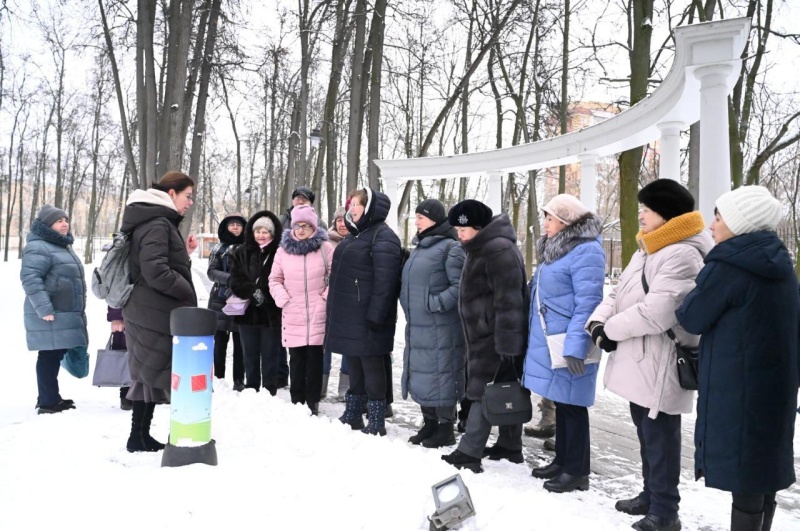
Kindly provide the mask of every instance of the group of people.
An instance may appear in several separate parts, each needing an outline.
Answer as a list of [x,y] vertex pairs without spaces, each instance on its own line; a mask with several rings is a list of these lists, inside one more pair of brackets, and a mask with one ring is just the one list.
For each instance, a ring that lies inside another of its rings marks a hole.
[[[456,418],[461,417],[459,446],[441,458],[459,468],[482,472],[482,458],[523,463],[522,424],[500,425],[497,443],[486,446],[493,426],[481,404],[488,383],[517,381],[555,406],[555,459],[531,471],[548,491],[558,493],[589,489],[590,463],[589,407],[594,403],[601,350],[607,352],[604,386],[627,401],[640,445],[643,487],[635,497],[616,502],[616,510],[641,517],[631,526],[638,530],[679,530],[681,414],[691,412],[695,394],[679,385],[675,346],[699,347],[695,472],[708,486],[732,492],[731,530],[769,530],[776,509],[775,494],[795,482],[792,448],[800,370],[798,359],[800,292],[790,255],[774,231],[781,218],[781,205],[763,186],[745,186],[719,197],[710,236],[689,192],[674,180],[658,179],[640,190],[638,249],[613,289],[604,297],[605,255],[600,241],[604,222],[573,196],[560,194],[543,206],[544,232],[537,242],[538,265],[529,283],[512,220],[476,200],[463,200],[448,211],[438,200],[425,200],[415,207],[416,232],[409,255],[387,223],[389,197],[369,188],[351,191],[328,231],[313,208],[313,191],[299,187],[283,220],[266,209],[251,216],[230,213],[219,223],[219,243],[209,260],[210,306],[219,312],[214,359],[216,377],[224,377],[229,335],[233,334],[233,388],[265,389],[273,396],[282,385],[280,367],[288,349],[291,400],[318,414],[332,354],[342,355],[347,374],[343,423],[367,434],[383,435],[391,396],[391,355],[394,345],[398,298],[406,319],[401,393],[420,405],[424,422],[408,442],[433,448],[455,445]],[[132,384],[123,397],[132,402],[132,425],[128,451],[156,451],[164,447],[148,433],[155,404],[169,402],[171,366],[170,310],[198,304],[188,258],[198,245],[194,236],[183,238],[178,226],[193,201],[194,182],[185,174],[170,171],[150,189],[132,192],[123,214],[122,230],[131,233],[130,271],[134,289],[120,316],[108,316],[126,335]],[[83,268],[72,250],[67,213],[46,204],[34,221],[23,256],[21,276],[26,295],[25,318],[29,349],[37,351],[38,413],[56,413],[76,406],[58,393],[58,364],[68,348],[87,344]],[[224,311],[232,297],[248,302],[244,312]]]

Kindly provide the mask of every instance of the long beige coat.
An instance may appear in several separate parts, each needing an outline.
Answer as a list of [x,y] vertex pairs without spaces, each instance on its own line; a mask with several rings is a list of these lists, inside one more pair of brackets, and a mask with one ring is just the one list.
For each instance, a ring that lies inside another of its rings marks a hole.
[[[713,241],[707,231],[666,246],[649,256],[642,250],[636,252],[622,274],[619,283],[597,308],[586,323],[604,322],[606,335],[619,343],[617,350],[610,354],[605,371],[604,386],[624,399],[650,410],[649,417],[655,419],[660,411],[671,415],[692,412],[694,392],[682,389],[679,384],[676,366],[676,348],[664,332],[671,327],[681,343],[690,346],[697,346],[700,337],[686,333],[678,323],[675,312],[685,297],[695,287],[695,278],[703,266],[703,259],[713,246]],[[646,296],[641,279],[643,266],[650,292]]]

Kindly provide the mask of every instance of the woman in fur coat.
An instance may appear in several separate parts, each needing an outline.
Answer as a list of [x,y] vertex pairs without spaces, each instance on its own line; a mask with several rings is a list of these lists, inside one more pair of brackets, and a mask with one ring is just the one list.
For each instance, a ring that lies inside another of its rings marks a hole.
[[[563,194],[556,196],[545,205],[544,235],[538,240],[539,265],[534,275],[529,316],[529,334],[523,381],[526,388],[556,403],[556,458],[549,465],[533,469],[533,477],[545,479],[544,488],[552,492],[565,492],[589,489],[590,447],[588,407],[594,403],[598,363],[585,364],[587,356],[594,346],[584,327],[587,319],[602,300],[605,271],[605,255],[600,242],[602,220],[587,210],[579,200],[571,195]],[[567,367],[553,369],[547,335],[566,334],[562,351]]]
[[317,214],[312,206],[300,205],[291,209],[291,228],[284,231],[269,278],[269,290],[277,306],[282,309],[282,344],[290,350],[290,391],[292,403],[305,403],[313,415],[317,415],[322,383],[323,357],[329,272],[333,255],[333,246],[328,242],[325,229],[319,226]]

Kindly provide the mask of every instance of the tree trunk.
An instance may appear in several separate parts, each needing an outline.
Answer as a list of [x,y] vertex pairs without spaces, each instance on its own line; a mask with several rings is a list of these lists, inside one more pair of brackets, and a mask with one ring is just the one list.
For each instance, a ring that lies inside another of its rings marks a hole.
[[356,0],[354,16],[355,20],[355,37],[351,71],[349,124],[348,130],[347,165],[347,189],[352,190],[358,187],[358,177],[360,162],[361,134],[363,111],[362,91],[364,47],[366,28],[366,0]]
[[[565,135],[568,131],[568,85],[569,63],[569,34],[570,12],[570,0],[564,0],[564,11],[563,32],[562,55],[561,93],[559,107],[560,134]],[[562,194],[566,192],[566,166],[560,165],[559,171],[558,193]]]
[[378,169],[373,161],[379,158],[381,89],[384,35],[385,31],[385,16],[387,4],[387,0],[375,0],[371,31],[370,47],[372,52],[371,81],[370,85],[368,139],[368,156],[367,163],[369,182],[369,186],[374,189],[379,189],[378,174]]

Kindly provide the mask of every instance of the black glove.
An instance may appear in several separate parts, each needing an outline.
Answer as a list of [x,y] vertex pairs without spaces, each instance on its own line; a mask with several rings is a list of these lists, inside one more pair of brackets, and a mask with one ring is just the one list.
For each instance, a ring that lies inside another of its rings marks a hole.
[[617,342],[609,339],[604,330],[604,325],[601,323],[596,323],[590,327],[592,340],[596,346],[607,352],[614,352],[617,348]]
[[265,302],[265,297],[261,289],[256,289],[253,294],[253,298],[256,302],[256,306],[258,307],[262,306]]
[[368,320],[367,321],[367,326],[370,331],[375,332],[376,332],[382,329],[382,325],[378,323]]
[[564,356],[564,359],[567,364],[567,368],[572,375],[583,375],[585,372],[585,360],[578,358],[570,356]]

